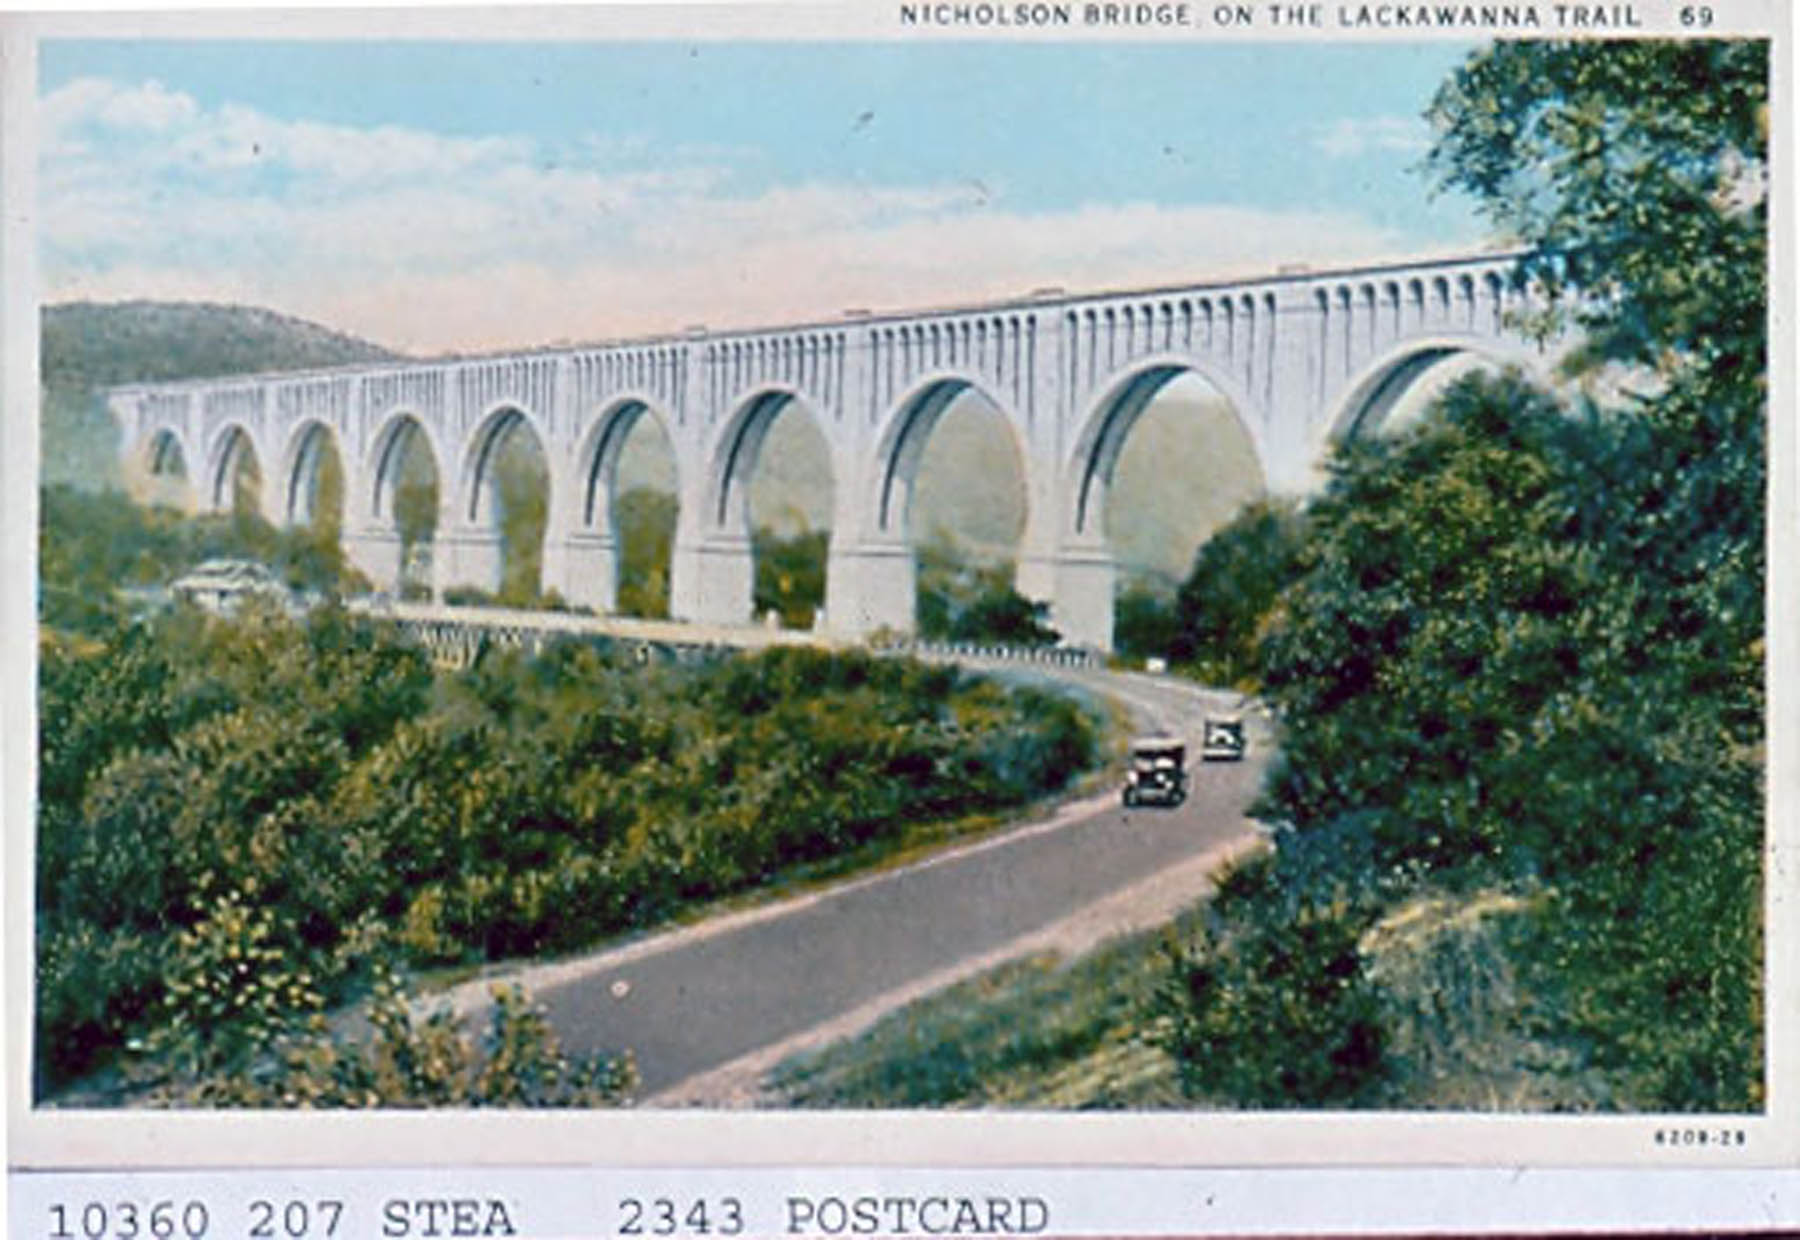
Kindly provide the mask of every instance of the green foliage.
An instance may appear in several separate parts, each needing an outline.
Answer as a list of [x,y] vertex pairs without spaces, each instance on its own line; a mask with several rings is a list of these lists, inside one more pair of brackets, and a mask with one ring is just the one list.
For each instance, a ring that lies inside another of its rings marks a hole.
[[676,496],[643,488],[635,488],[618,497],[613,515],[618,541],[620,563],[617,610],[620,614],[650,619],[667,619],[669,612],[670,568],[678,510]]
[[[1522,266],[1589,335],[1579,366],[1603,362],[1643,392],[1616,409],[1570,408],[1514,378],[1460,382],[1412,432],[1341,451],[1327,492],[1309,508],[1301,577],[1284,592],[1259,652],[1262,690],[1284,723],[1283,749],[1256,811],[1276,827],[1277,858],[1222,907],[1225,936],[1182,956],[1177,1049],[1195,1064],[1194,1088],[1275,1105],[1287,1100],[1256,1090],[1271,1050],[1242,1011],[1281,999],[1249,992],[1312,909],[1356,912],[1308,973],[1314,982],[1357,927],[1390,926],[1409,905],[1521,902],[1504,933],[1445,932],[1475,950],[1493,984],[1444,1025],[1425,1016],[1442,997],[1428,959],[1400,968],[1404,950],[1371,968],[1360,938],[1358,977],[1378,990],[1397,1100],[1442,1097],[1429,1077],[1446,1054],[1509,1056],[1537,1082],[1507,1092],[1563,1105],[1683,1111],[1755,1109],[1762,1102],[1761,963],[1766,245],[1762,186],[1767,93],[1765,44],[1499,43],[1474,55],[1437,96],[1435,166],[1533,247]],[[1361,999],[1333,1023],[1345,1038],[1365,1014]],[[1303,1059],[1316,1031],[1296,1028],[1294,1052]]]
[[289,1022],[261,1046],[259,1054],[230,1063],[186,1067],[159,1081],[152,1096],[159,1103],[226,1108],[510,1107],[515,1108],[597,1108],[626,1104],[637,1081],[630,1055],[569,1058],[560,1048],[541,1011],[519,987],[493,987],[488,1031],[477,1043],[445,1009],[420,1017],[392,971],[379,972],[366,1011],[371,1037],[327,1031],[316,1009],[302,1029]]
[[321,999],[305,969],[293,969],[276,940],[273,915],[267,907],[250,908],[238,892],[229,892],[212,903],[197,926],[177,933],[164,986],[159,1016],[146,1048],[177,1074],[190,1077],[235,1076],[245,1071],[288,1030],[299,1013],[317,1010]]
[[1137,581],[1130,584],[1116,596],[1114,618],[1114,647],[1119,654],[1140,658],[1151,656],[1166,658],[1177,641],[1179,632],[1175,614],[1173,595],[1165,589],[1159,590],[1151,583]]
[[1303,904],[1292,912],[1254,899],[1235,905],[1227,888],[1220,898],[1221,928],[1186,951],[1173,951],[1173,979],[1165,1006],[1164,1044],[1176,1060],[1183,1089],[1189,1096],[1216,1102],[1271,1108],[1347,1105],[1376,1100],[1385,1082],[1381,1001],[1358,945],[1368,916],[1345,907]]
[[825,597],[825,577],[831,531],[803,529],[790,537],[783,537],[767,526],[756,529],[753,541],[755,563],[754,612],[760,616],[772,611],[779,616],[783,627],[794,629],[810,629]]
[[1442,182],[1470,192],[1499,228],[1526,241],[1533,249],[1520,274],[1552,293],[1587,334],[1589,356],[1665,368],[1674,361],[1712,367],[1726,362],[1761,371],[1766,296],[1768,43],[1759,40],[1498,42],[1474,56],[1442,86],[1428,113],[1438,135],[1429,164]]
[[1061,635],[1047,623],[1048,604],[1024,598],[1012,585],[1013,570],[1009,564],[984,565],[973,562],[946,532],[940,530],[918,548],[916,613],[919,635],[930,639],[958,642],[993,642],[1024,646],[1057,644]]
[[1249,505],[1199,548],[1192,569],[1177,593],[1173,622],[1175,634],[1164,650],[1174,661],[1191,666],[1201,679],[1220,684],[1254,684],[1257,670],[1256,644],[1275,615],[1280,594],[1301,571],[1306,529],[1305,520],[1291,501],[1265,500]]
[[379,878],[364,839],[344,830],[323,807],[337,781],[385,742],[398,723],[424,708],[433,683],[425,658],[330,609],[318,609],[302,625],[254,612],[231,624],[183,611],[76,641],[49,636],[40,646],[40,767],[38,841],[39,1043],[48,1080],[86,1070],[129,1037],[155,1026],[167,969],[179,971],[179,935],[216,915],[219,892],[237,893],[276,919],[258,932],[329,989],[351,979],[364,948],[356,921]]
[[186,1079],[211,1080],[266,1060],[313,1000],[339,1004],[360,993],[372,962],[460,963],[578,947],[789,873],[897,842],[916,824],[1002,810],[1061,786],[1095,759],[1093,726],[1071,701],[903,661],[789,649],[697,666],[645,666],[570,642],[534,658],[497,651],[463,674],[435,680],[419,651],[337,610],[317,609],[303,625],[252,611],[231,622],[189,611],[43,643],[38,927],[42,1088],[105,1064],[129,1038],[142,1040]]
[[205,559],[226,557],[261,561],[294,589],[345,593],[367,585],[345,559],[330,523],[279,531],[254,514],[242,512],[193,519],[162,509],[142,509],[119,491],[86,492],[67,485],[52,485],[40,491],[40,618],[47,626],[70,631],[105,630],[125,609],[115,593],[117,586],[163,586]]

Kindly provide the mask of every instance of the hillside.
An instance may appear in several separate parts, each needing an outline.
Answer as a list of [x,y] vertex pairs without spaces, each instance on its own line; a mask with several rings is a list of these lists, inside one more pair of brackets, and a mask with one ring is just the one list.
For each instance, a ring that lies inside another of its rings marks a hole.
[[100,390],[115,384],[324,366],[397,357],[378,345],[299,319],[256,308],[230,305],[138,301],[110,304],[80,302],[43,307],[40,349],[43,391],[40,477],[45,483],[70,482],[89,489],[118,483],[117,432],[97,397]]

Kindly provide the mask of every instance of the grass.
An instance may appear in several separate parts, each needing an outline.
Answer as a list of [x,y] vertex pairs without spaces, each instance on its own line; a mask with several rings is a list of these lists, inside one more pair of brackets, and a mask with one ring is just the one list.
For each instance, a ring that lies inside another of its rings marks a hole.
[[1537,1033],[1532,1013],[1533,998],[1520,976],[1526,964],[1545,947],[1531,938],[1544,934],[1544,892],[1515,893],[1489,889],[1460,895],[1423,895],[1397,907],[1368,931],[1361,944],[1369,975],[1382,991],[1392,1082],[1387,1104],[1410,1109],[1488,1112],[1560,1112],[1616,1109],[1617,1103],[1602,1075],[1588,1066],[1582,1048],[1559,1044]]

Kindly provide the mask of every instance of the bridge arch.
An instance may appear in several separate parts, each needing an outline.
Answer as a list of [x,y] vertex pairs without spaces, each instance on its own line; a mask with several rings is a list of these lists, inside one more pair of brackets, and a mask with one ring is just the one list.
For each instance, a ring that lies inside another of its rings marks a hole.
[[[1547,383],[1542,356],[1509,339],[1448,334],[1416,336],[1403,341],[1374,358],[1346,382],[1332,405],[1326,425],[1326,447],[1349,439],[1380,433],[1406,398],[1419,394],[1426,385],[1473,367],[1519,368],[1535,381]],[[1453,295],[1451,283],[1440,278],[1429,292],[1416,280],[1411,282],[1414,293],[1436,299],[1438,311],[1454,316],[1460,311],[1474,327],[1479,313],[1473,280],[1465,276],[1458,285],[1462,292]]]
[[444,481],[444,453],[432,421],[408,406],[388,409],[379,421],[362,468],[353,472],[346,490],[347,523],[354,529],[353,559],[373,580],[406,593],[427,592],[432,582]]
[[148,471],[155,474],[165,474],[178,473],[185,477],[188,472],[188,462],[189,453],[181,433],[175,429],[165,426],[155,430],[146,444],[143,454],[143,464]]
[[[657,619],[671,614],[675,537],[683,506],[684,463],[676,450],[675,421],[662,404],[645,391],[634,389],[605,401],[578,438],[559,508],[563,515],[546,551],[546,578],[568,601],[600,611]],[[652,479],[642,494],[627,475],[635,468],[637,485],[645,485],[645,465],[653,460]]]
[[523,433],[530,435],[540,453],[545,452],[550,440],[539,418],[518,402],[506,401],[491,406],[475,421],[475,428],[465,442],[461,467],[458,472],[457,509],[460,518],[472,524],[491,522],[498,498],[497,469],[500,458],[513,436]]
[[877,438],[874,460],[877,473],[868,527],[882,537],[904,540],[909,536],[912,500],[925,450],[940,420],[955,402],[966,395],[975,394],[998,412],[1007,429],[1016,458],[1022,462],[1026,459],[1016,414],[998,395],[978,379],[956,372],[939,371],[918,378],[893,405]]
[[488,406],[464,441],[447,514],[451,526],[434,569],[439,589],[471,587],[513,605],[535,605],[546,586],[545,561],[549,538],[554,485],[550,467],[550,437],[539,416],[521,402],[506,399]]
[[1105,500],[1122,451],[1134,425],[1160,392],[1179,377],[1190,373],[1217,391],[1229,406],[1236,421],[1250,441],[1263,479],[1268,477],[1268,449],[1248,393],[1230,377],[1200,359],[1177,353],[1140,358],[1114,376],[1091,402],[1080,421],[1065,467],[1068,500],[1065,515],[1065,536],[1084,542],[1103,541]]
[[261,510],[262,465],[257,445],[249,429],[239,421],[225,423],[214,436],[207,467],[205,501],[209,511],[224,512],[246,507],[253,511]]
[[[794,408],[802,409],[829,448],[831,441],[827,427],[804,391],[788,385],[766,385],[744,396],[735,407],[719,440],[709,469],[705,493],[705,515],[712,528],[719,533],[748,535],[751,527],[750,486],[765,441],[776,420]],[[835,459],[828,464],[835,471],[831,482],[836,486]]]
[[578,466],[577,529],[607,532],[613,528],[613,502],[616,498],[619,465],[628,441],[646,415],[670,446],[670,460],[675,473],[675,492],[680,495],[682,482],[680,457],[673,450],[672,420],[648,394],[633,393],[614,398],[606,405],[582,438],[577,455]]
[[[682,527],[698,530],[708,549],[703,615],[735,622],[754,618],[758,610],[779,615],[785,625],[804,627],[815,625],[831,581],[832,545],[845,535],[836,525],[843,456],[824,411],[799,386],[767,382],[744,395],[725,422],[703,475],[697,512],[691,520],[685,508],[677,515]],[[825,496],[789,488],[788,502],[821,501],[810,513],[801,505],[796,529],[783,534],[781,519],[768,513],[769,492],[753,497],[772,432],[785,450],[817,455],[829,490]],[[671,582],[672,608],[683,605],[688,583]]]
[[185,436],[179,428],[165,424],[154,428],[143,438],[127,458],[127,481],[133,491],[149,504],[175,507],[184,510],[191,510],[199,496],[192,469],[193,454]]

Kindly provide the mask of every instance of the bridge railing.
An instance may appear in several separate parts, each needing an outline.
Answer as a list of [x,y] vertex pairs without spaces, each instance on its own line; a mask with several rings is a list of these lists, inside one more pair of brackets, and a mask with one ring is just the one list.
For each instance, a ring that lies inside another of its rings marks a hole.
[[1019,645],[993,642],[966,642],[923,639],[889,641],[876,648],[879,653],[956,661],[972,661],[1077,668],[1099,668],[1105,665],[1104,656],[1096,649],[1080,646]]
[[[574,638],[635,655],[641,662],[653,657],[688,659],[715,657],[731,651],[794,644],[853,649],[860,647],[812,633],[754,627],[731,628],[560,613],[408,603],[350,602],[350,611],[392,624],[428,648],[442,665],[461,667],[470,665],[485,648],[511,648],[537,655],[558,638]],[[876,654],[946,661],[962,661],[1084,669],[1104,667],[1104,656],[1094,648],[886,637],[862,647]]]

